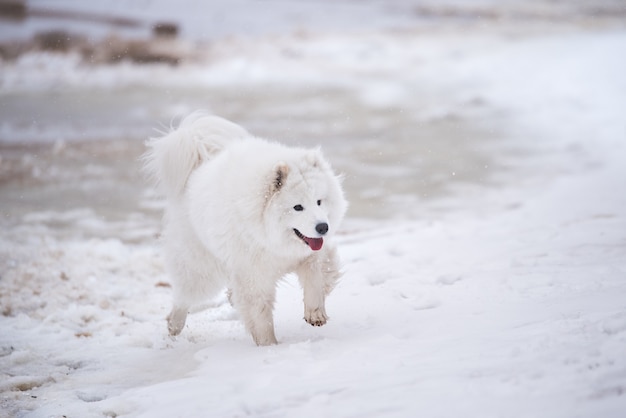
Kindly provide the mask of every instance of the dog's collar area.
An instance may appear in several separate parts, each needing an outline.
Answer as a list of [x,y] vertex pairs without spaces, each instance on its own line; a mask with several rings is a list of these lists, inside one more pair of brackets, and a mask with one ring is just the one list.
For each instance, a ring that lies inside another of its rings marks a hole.
[[311,238],[304,235],[298,230],[294,228],[293,230],[298,237],[314,251],[317,251],[321,249],[323,245],[323,238]]

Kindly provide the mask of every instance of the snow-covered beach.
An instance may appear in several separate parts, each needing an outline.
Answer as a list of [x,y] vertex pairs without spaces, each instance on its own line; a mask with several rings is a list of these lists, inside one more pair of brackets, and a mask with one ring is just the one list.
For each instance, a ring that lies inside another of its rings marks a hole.
[[[431,24],[403,22],[398,29],[373,25],[230,37],[213,40],[203,58],[176,66],[128,64],[88,66],[73,54],[35,53],[1,63],[0,190],[0,416],[35,417],[307,416],[546,417],[622,417],[626,408],[626,121],[626,28],[620,18],[541,19],[542,2],[531,2],[538,12],[482,20],[465,12]],[[157,246],[162,203],[139,173],[138,157],[151,128],[200,106],[231,118],[254,132],[298,145],[321,145],[334,166],[346,174],[345,184],[352,207],[339,241],[346,274],[327,302],[330,323],[318,329],[302,321],[301,291],[294,277],[280,285],[275,316],[278,346],[259,348],[253,344],[225,297],[198,309],[179,338],[168,338],[165,325],[171,291]],[[453,10],[496,7],[488,1],[453,4]]]

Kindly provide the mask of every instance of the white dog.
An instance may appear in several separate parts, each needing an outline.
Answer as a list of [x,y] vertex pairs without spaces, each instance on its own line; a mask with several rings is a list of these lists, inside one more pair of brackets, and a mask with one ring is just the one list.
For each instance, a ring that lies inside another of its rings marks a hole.
[[325,298],[333,288],[340,275],[339,259],[332,239],[347,209],[340,183],[318,149],[291,148],[252,136],[241,127],[222,118],[195,113],[184,119],[178,128],[160,138],[150,140],[145,158],[146,167],[160,182],[168,199],[164,221],[164,245],[167,270],[173,282],[174,297],[172,310],[167,319],[170,336],[182,332],[190,306],[216,295],[227,286],[230,301],[240,314],[257,345],[277,344],[272,317],[276,284],[287,273],[296,272],[304,291],[304,319],[314,327],[326,324]]

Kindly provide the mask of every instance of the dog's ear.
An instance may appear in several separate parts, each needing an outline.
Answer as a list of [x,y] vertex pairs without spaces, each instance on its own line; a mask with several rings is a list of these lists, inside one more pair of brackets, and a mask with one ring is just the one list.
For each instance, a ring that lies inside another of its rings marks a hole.
[[331,171],[331,168],[329,164],[325,159],[322,152],[321,148],[317,147],[308,151],[307,156],[306,154],[306,159],[310,166],[316,169],[320,169],[324,171]]
[[305,157],[308,164],[314,168],[318,168],[321,164],[321,162],[323,159],[321,152],[321,150],[318,146],[318,148],[312,149],[308,151]]
[[271,190],[272,194],[278,192],[284,185],[286,180],[289,173],[289,166],[285,163],[281,162],[275,167],[273,173],[271,186]]

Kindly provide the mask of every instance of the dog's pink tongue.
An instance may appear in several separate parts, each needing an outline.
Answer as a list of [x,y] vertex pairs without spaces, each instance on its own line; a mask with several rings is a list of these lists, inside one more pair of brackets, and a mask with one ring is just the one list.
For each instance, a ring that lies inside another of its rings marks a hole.
[[313,238],[305,237],[305,240],[310,247],[313,251],[317,251],[321,249],[323,245],[323,238]]

